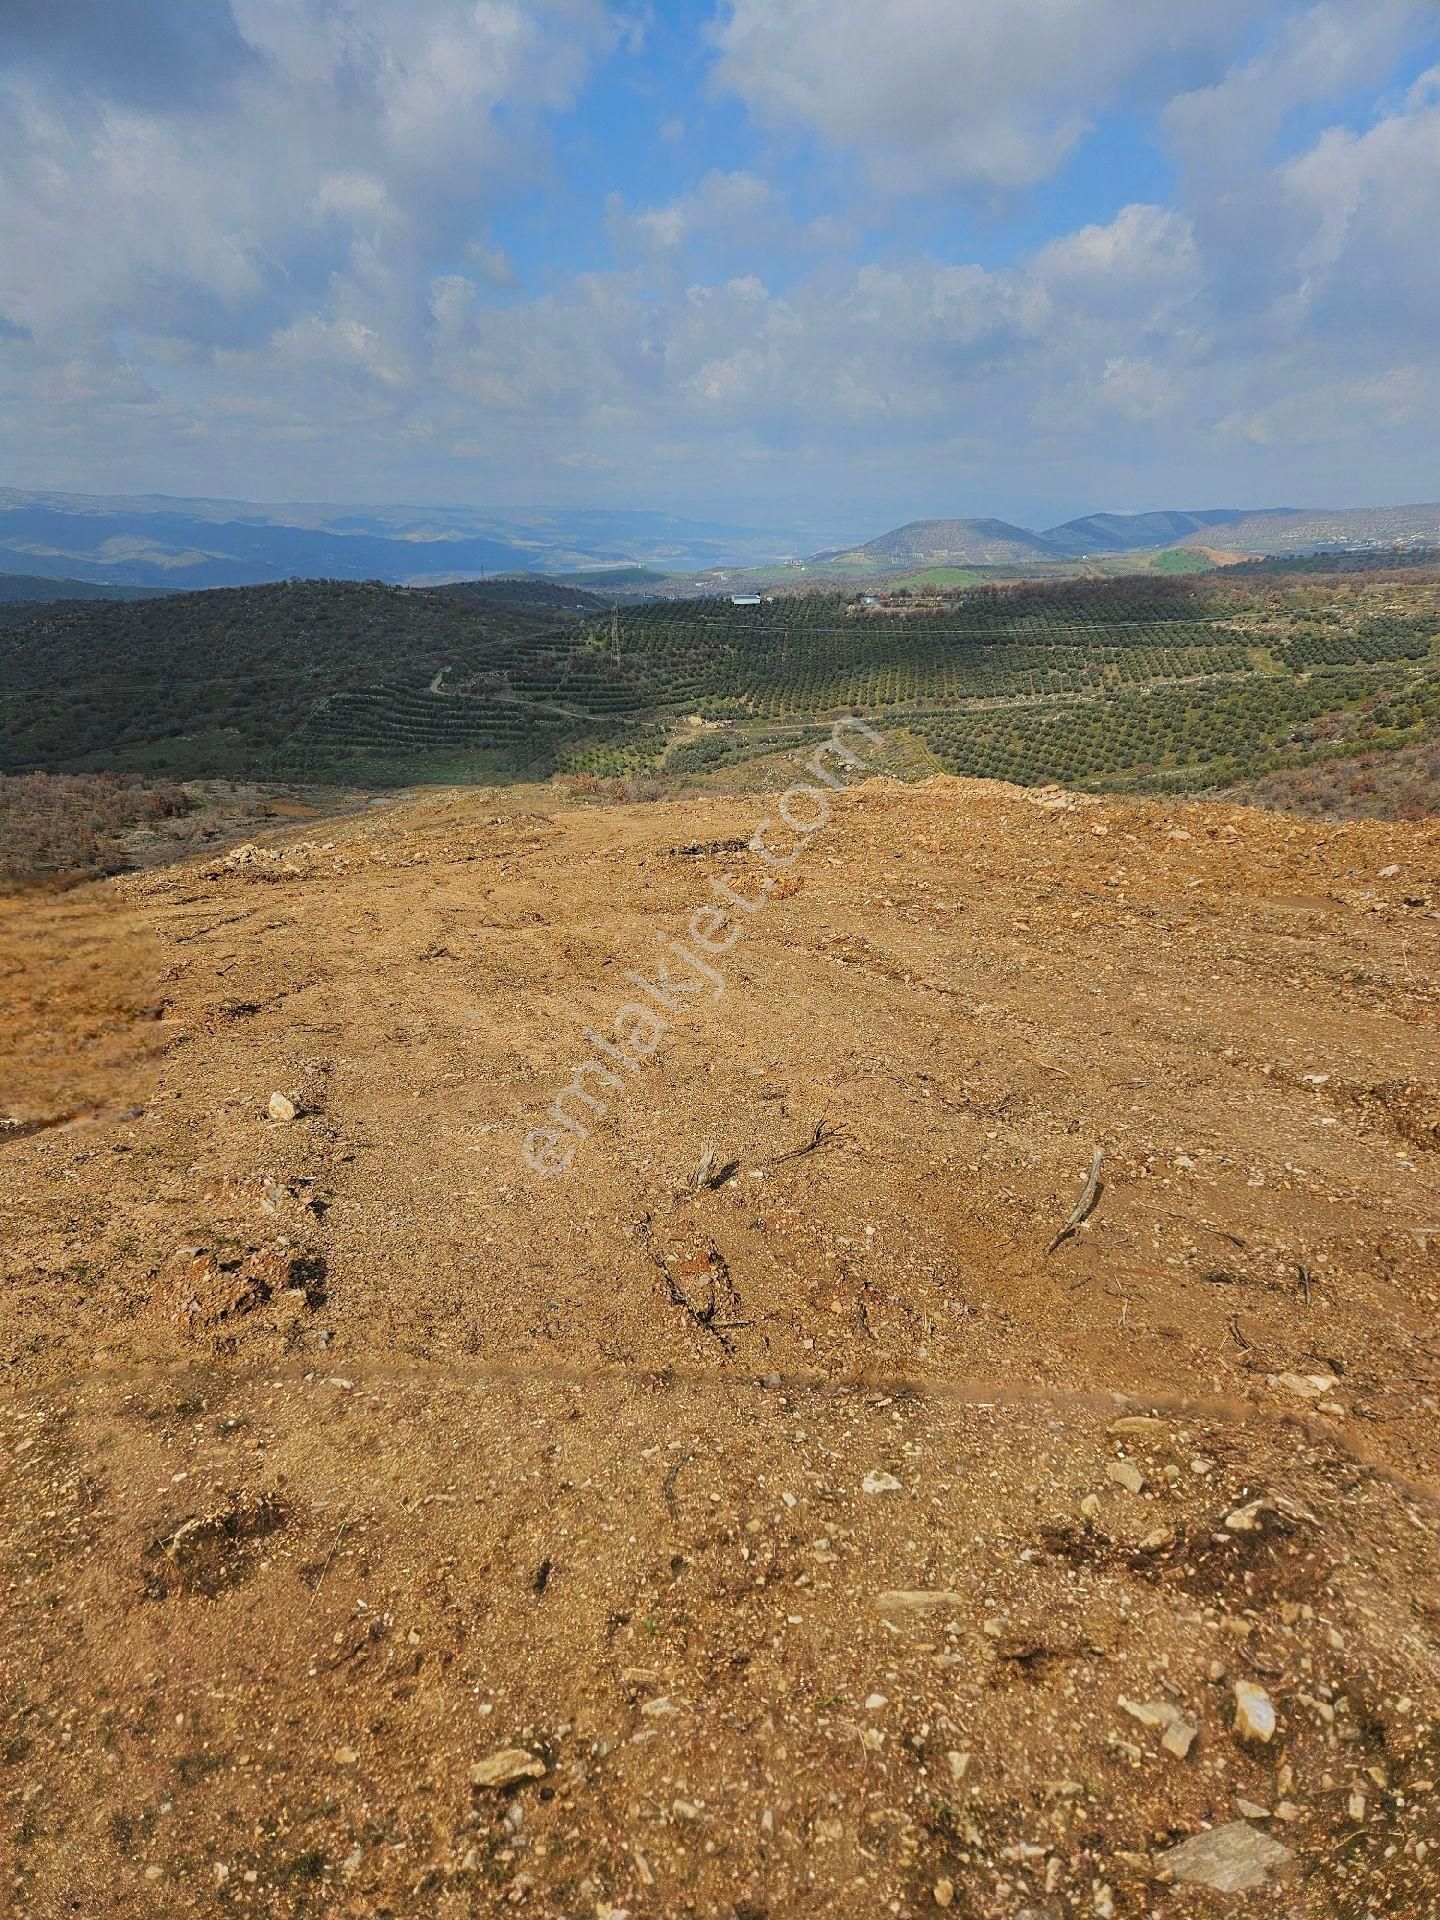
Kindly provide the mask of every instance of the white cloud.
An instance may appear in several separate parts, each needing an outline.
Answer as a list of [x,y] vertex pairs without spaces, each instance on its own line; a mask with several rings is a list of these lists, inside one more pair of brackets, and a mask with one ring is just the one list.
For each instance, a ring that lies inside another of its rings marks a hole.
[[710,170],[692,192],[655,206],[627,210],[619,194],[608,198],[606,226],[610,238],[623,254],[653,255],[674,252],[697,241],[723,248],[746,247],[763,251],[791,237],[794,227],[781,196],[770,182],[751,172]]
[[501,183],[533,171],[535,115],[570,103],[591,59],[613,35],[602,0],[327,0],[228,0],[238,56],[230,84],[207,97],[200,112],[181,96],[137,106],[108,92],[104,74],[85,73],[83,88],[62,60],[71,43],[54,32],[55,63],[19,61],[0,75],[0,312],[36,333],[84,333],[115,325],[161,330],[222,312],[229,345],[251,342],[313,310],[339,279],[410,282],[417,260],[477,242],[487,200]]
[[1126,356],[1117,356],[1106,363],[1098,389],[1102,401],[1131,420],[1139,422],[1155,420],[1172,411],[1178,401],[1175,383],[1170,374],[1152,361]]
[[1217,424],[1217,437],[1269,447],[1304,448],[1321,446],[1372,445],[1378,435],[1400,431],[1434,415],[1435,385],[1429,373],[1415,366],[1399,366],[1359,378],[1333,378],[1317,385],[1301,387],[1251,411],[1233,412]]
[[1179,59],[1198,57],[1222,71],[1245,24],[1275,11],[1276,0],[963,0],[730,0],[715,31],[721,53],[717,78],[768,124],[855,151],[878,184],[902,192],[940,191],[954,186],[1009,190],[1031,187],[1052,173],[1121,88],[1135,88]]
[[395,210],[382,183],[370,174],[356,169],[323,174],[311,205],[318,216],[334,215],[358,223],[370,222],[389,225],[395,218]]
[[1211,85],[1178,93],[1161,116],[1166,137],[1182,166],[1206,176],[1243,179],[1264,163],[1289,114],[1296,109],[1337,98],[1351,89],[1381,86],[1399,55],[1435,29],[1427,7],[1416,0],[1367,0],[1360,6],[1345,0],[1322,0],[1290,10],[1274,37],[1252,58],[1234,63]]
[[[619,29],[593,0],[229,0],[235,25],[226,78],[165,98],[136,67],[124,87],[18,60],[0,80],[0,412],[13,448],[42,451],[59,483],[93,485],[142,456],[153,483],[207,490],[443,495],[450,477],[510,500],[590,485],[642,498],[663,461],[667,501],[860,490],[943,512],[1048,488],[1076,495],[1232,495],[1247,472],[1253,497],[1348,491],[1365,444],[1423,472],[1440,426],[1432,347],[1440,293],[1440,69],[1362,121],[1355,90],[1377,91],[1424,16],[1406,0],[1139,4],[1137,0],[732,0],[718,28],[718,73],[759,115],[816,135],[810,219],[755,149],[641,205],[608,201],[609,264],[583,275],[557,270],[527,297],[488,223],[495,204],[537,180],[536,110],[563,106]],[[1161,120],[1180,178],[1173,204],[1128,204],[998,267],[925,252],[893,202],[843,196],[849,154],[890,189],[1006,189],[1042,178],[1110,99],[1154,83],[1155,97],[1183,85]],[[860,252],[854,223],[880,207],[889,229],[883,248]],[[211,40],[192,57],[211,74]]]
[[1440,249],[1435,238],[1440,212],[1440,69],[1439,65],[1413,89],[1404,109],[1387,116],[1363,134],[1335,127],[1280,171],[1274,187],[1276,205],[1301,238],[1293,253],[1294,309],[1310,327],[1343,330],[1356,338],[1434,338],[1435,317],[1440,310]]

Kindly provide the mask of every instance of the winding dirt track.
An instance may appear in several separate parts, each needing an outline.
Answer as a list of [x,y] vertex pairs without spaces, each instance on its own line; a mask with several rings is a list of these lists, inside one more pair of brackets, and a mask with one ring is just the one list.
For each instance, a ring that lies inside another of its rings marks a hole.
[[[1436,1302],[1440,1287],[1440,829],[1412,826],[1322,828],[1240,810],[1081,802],[975,782],[854,787],[752,916],[635,1071],[583,1035],[638,1046],[643,986],[718,881],[754,900],[767,870],[743,845],[774,801],[708,797],[648,807],[568,807],[541,789],[417,799],[246,855],[134,877],[5,916],[4,1359],[8,1889],[16,1913],[719,1915],[885,1914],[1201,1916],[1218,1896],[1170,1879],[1169,1846],[1242,1816],[1291,1855],[1254,1906],[1304,1916],[1424,1912],[1440,1902]],[[593,1058],[586,1130],[563,1177],[543,1178],[521,1154],[578,1065]],[[1280,1726],[1265,1746],[1232,1734],[1237,1678],[1269,1690]],[[1170,1704],[1199,1730],[1183,1760],[1121,1701]],[[514,1746],[546,1768],[512,1787],[471,1785],[473,1765]],[[1100,1148],[1102,1185],[1091,1216],[1049,1253]]]

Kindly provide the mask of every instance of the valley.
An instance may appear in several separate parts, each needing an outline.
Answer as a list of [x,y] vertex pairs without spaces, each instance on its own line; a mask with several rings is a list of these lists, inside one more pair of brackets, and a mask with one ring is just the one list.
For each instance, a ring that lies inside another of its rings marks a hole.
[[298,582],[138,601],[0,607],[0,773],[122,774],[176,780],[228,779],[365,789],[539,778],[650,781],[661,788],[765,785],[775,765],[850,712],[882,721],[905,768],[1098,791],[1201,792],[1433,742],[1440,713],[1440,565],[1421,555],[1409,564],[1255,563],[1198,574],[1139,573],[1108,579],[781,592],[738,606],[730,596],[609,603],[589,590],[531,578],[419,590],[336,582]]

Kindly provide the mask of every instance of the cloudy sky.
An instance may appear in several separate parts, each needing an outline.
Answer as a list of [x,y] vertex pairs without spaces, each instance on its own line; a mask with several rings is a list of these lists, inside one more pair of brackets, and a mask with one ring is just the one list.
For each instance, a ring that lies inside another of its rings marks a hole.
[[995,513],[1039,525],[1083,510],[1161,505],[1364,504],[1440,497],[1440,7],[1432,0],[557,0],[5,0],[0,10],[0,483],[286,499],[639,506],[862,535],[918,514]]

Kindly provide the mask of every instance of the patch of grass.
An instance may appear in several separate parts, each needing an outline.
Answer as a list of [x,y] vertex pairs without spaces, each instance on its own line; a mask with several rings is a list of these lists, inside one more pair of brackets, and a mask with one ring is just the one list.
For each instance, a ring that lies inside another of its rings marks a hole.
[[1212,571],[1215,564],[1202,553],[1189,549],[1175,548],[1161,551],[1152,558],[1151,566],[1154,571],[1166,576],[1182,576]]
[[893,578],[886,576],[882,589],[886,592],[902,588],[911,590],[927,588],[955,588],[980,584],[984,576],[972,568],[959,566],[936,566]]

